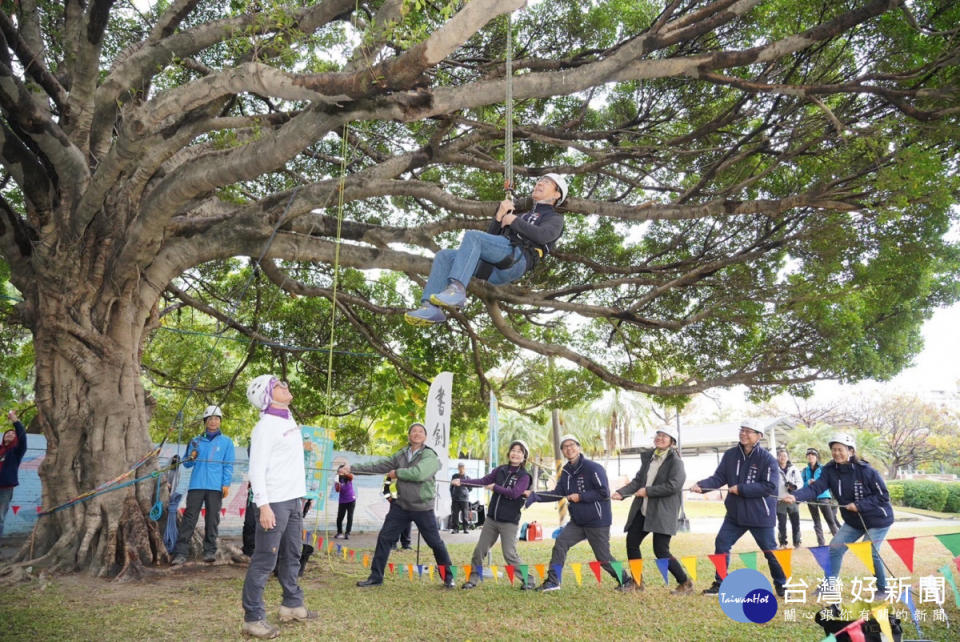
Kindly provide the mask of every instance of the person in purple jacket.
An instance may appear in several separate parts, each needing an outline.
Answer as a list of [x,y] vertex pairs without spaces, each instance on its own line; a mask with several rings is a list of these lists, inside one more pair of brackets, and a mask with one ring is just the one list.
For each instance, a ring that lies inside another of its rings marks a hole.
[[6,417],[13,423],[13,428],[4,432],[0,441],[0,535],[2,535],[5,516],[12,500],[14,488],[18,485],[18,469],[27,448],[27,438],[24,425],[20,422],[15,411],[11,410]]
[[[481,578],[483,560],[499,536],[504,560],[516,568],[523,564],[517,552],[516,545],[521,509],[525,501],[524,493],[532,484],[532,476],[525,470],[524,465],[529,454],[526,444],[521,440],[515,440],[510,443],[508,454],[509,463],[498,467],[482,478],[474,480],[465,477],[452,479],[453,486],[481,486],[493,492],[478,542],[473,551],[471,562],[474,572],[471,577]],[[534,588],[532,573],[526,582],[522,581],[521,589]],[[475,588],[476,584],[472,579],[461,585],[463,589]]]
[[[341,538],[348,539],[351,531],[354,511],[356,503],[356,492],[353,485],[353,474],[340,474],[335,484],[335,491],[339,493],[339,500],[338,511],[336,520],[337,532],[334,538]],[[345,531],[342,527],[344,516],[348,517]]]

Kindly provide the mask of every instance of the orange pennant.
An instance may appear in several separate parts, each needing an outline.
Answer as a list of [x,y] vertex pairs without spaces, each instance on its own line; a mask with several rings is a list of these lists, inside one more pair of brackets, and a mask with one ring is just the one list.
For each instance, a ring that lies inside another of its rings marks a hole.
[[643,571],[643,559],[630,559],[629,562],[630,569],[633,580],[638,584],[642,583]]
[[785,577],[789,580],[792,576],[792,555],[793,549],[779,549],[777,550],[771,551],[779,563],[783,570]]
[[364,568],[368,567],[369,563],[369,555],[365,553],[362,558],[362,565]]
[[463,565],[464,575],[464,582],[469,581],[471,575],[472,569],[472,565]]
[[407,567],[409,578],[411,582],[413,581],[414,573],[414,569],[413,565],[407,563]]
[[540,579],[541,583],[543,583],[545,576],[545,564],[535,564],[534,567]]

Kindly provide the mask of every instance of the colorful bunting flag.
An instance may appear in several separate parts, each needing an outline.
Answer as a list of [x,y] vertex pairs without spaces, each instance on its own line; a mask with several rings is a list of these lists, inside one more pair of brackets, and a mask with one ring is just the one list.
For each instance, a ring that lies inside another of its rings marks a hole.
[[745,567],[753,570],[757,570],[757,552],[753,552],[741,553],[738,554]]
[[221,508],[221,512],[220,510],[222,516],[225,516],[227,511],[226,508]]
[[837,638],[831,633],[832,634],[827,634],[829,635],[820,642],[837,642]]
[[862,631],[862,627],[864,623],[864,619],[859,619],[853,622],[852,622],[839,632],[848,634],[850,642],[866,642]]
[[946,564],[937,570],[945,579],[952,589],[955,599],[956,604],[960,609],[960,595],[952,575],[951,569],[949,564]]
[[920,637],[923,637],[919,623],[914,599],[910,590],[906,590],[904,593],[904,601],[907,605],[915,627]]
[[416,567],[417,573],[419,578],[422,579],[422,576],[424,571],[424,567],[425,566],[417,564]]
[[696,582],[697,580],[697,560],[696,556],[687,556],[681,559],[681,561],[684,566],[691,581]]
[[471,576],[472,570],[472,566],[468,564],[463,566],[464,576],[464,580],[465,582],[469,582]]
[[511,586],[513,585],[514,581],[514,566],[509,564],[504,567],[510,582]]
[[13,514],[16,515],[20,509],[20,506],[18,505],[14,505],[12,506]]
[[355,557],[356,551],[353,549],[349,549],[349,555],[351,559],[355,559]]
[[540,579],[541,584],[544,580],[545,576],[545,564],[535,564],[534,567]]
[[562,579],[562,565],[558,564],[551,567],[559,583]]
[[887,541],[890,546],[905,564],[908,570],[912,573],[914,572],[914,559],[915,537],[888,539]]
[[958,569],[958,572],[960,572],[960,556],[959,556],[955,558],[954,561]]
[[41,506],[37,506],[36,509],[37,514],[39,514],[43,512],[43,510]]
[[304,542],[308,541],[307,538],[307,530],[303,529],[305,530],[302,530],[302,536],[301,541]]
[[334,542],[332,541],[328,541],[327,550],[328,554],[333,552],[334,548]]
[[362,567],[367,568],[369,564],[369,556],[368,554],[364,554],[362,558]]
[[611,561],[610,564],[616,574],[619,583],[623,584],[623,567],[622,562],[616,561]]
[[846,545],[868,569],[871,575],[875,575],[875,569],[872,556],[872,544],[869,540],[864,542],[848,543]]
[[782,568],[786,578],[792,578],[792,555],[793,549],[780,549],[772,551],[772,552]]
[[456,567],[453,565],[449,565],[448,570],[449,574],[452,579],[452,580],[456,580]]
[[951,553],[955,557],[960,556],[960,533],[948,534],[936,535],[936,537]]
[[395,567],[393,562],[389,562],[391,563],[388,563],[388,567],[391,574],[394,574],[395,570]]
[[725,578],[727,574],[727,566],[726,555],[722,553],[707,555],[713,564],[721,580]]
[[495,581],[495,583],[498,583],[498,566],[496,565],[491,565],[491,571],[493,578]]
[[570,565],[574,575],[575,579],[578,586],[582,586],[582,573],[581,575],[582,565],[579,563],[573,563]]
[[185,512],[185,508],[182,508],[182,507],[178,509],[181,516],[181,517],[183,516]]
[[825,574],[825,578],[831,576],[829,550],[829,546],[823,545],[825,546],[812,547],[808,549],[811,553]]
[[643,559],[630,559],[629,562],[631,574],[634,581],[638,584],[642,583],[643,573]]
[[525,584],[527,581],[529,565],[519,565],[515,568],[520,572],[520,577],[521,585]]
[[602,584],[600,571],[601,567],[601,563],[595,560],[589,563],[589,567],[593,572],[599,584]]
[[205,517],[206,513],[206,508],[204,507],[205,508],[201,508],[201,516]]
[[665,584],[669,586],[668,574],[668,570],[670,559],[666,558],[658,559],[656,560],[656,564],[663,578]]
[[407,568],[409,579],[412,583],[414,574],[414,569],[412,564],[407,564]]
[[242,518],[244,516],[245,512],[245,507],[241,507],[240,509],[239,507],[239,514]]
[[432,565],[427,565],[428,576],[430,581],[432,582],[434,577],[434,566]]
[[446,580],[446,569],[447,567],[443,565],[438,565],[437,569],[441,577],[441,580],[444,581]]
[[872,616],[876,619],[880,627],[882,635],[884,636],[884,642],[893,642],[894,639],[888,616],[888,609],[886,605],[881,605],[872,609],[871,612]]

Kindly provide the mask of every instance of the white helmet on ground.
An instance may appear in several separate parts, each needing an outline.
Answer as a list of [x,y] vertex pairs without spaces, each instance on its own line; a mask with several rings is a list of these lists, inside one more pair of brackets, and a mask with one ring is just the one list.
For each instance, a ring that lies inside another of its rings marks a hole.
[[664,424],[663,426],[657,428],[656,431],[658,433],[662,433],[668,435],[673,440],[673,444],[676,445],[678,442],[678,437],[677,433],[676,428],[668,424]]
[[566,434],[561,437],[559,442],[561,447],[563,446],[564,442],[568,441],[572,441],[576,443],[578,447],[581,445],[578,439],[575,435],[571,434]]
[[206,421],[209,417],[214,416],[222,418],[223,414],[219,406],[215,405],[210,405],[204,410],[203,415],[203,420]]
[[839,443],[848,447],[854,450],[856,447],[854,439],[850,434],[844,433],[837,433],[832,437],[828,443],[831,448],[834,443]]
[[512,449],[514,445],[518,445],[522,449],[524,456],[524,462],[529,456],[529,449],[527,445],[522,439],[516,439],[511,441],[508,447],[508,453]]
[[256,408],[261,411],[266,410],[271,400],[272,390],[271,382],[275,379],[272,374],[264,374],[253,379],[248,385],[246,395],[249,402]]
[[568,192],[568,185],[565,179],[561,175],[554,173],[547,173],[543,177],[548,178],[556,184],[561,195],[560,199],[557,201],[556,205],[560,205],[567,198]]

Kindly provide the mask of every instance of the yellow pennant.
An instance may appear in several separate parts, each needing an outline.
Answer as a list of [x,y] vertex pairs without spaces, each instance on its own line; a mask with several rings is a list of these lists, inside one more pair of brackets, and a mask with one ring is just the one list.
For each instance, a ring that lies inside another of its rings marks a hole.
[[535,564],[534,567],[540,579],[541,583],[544,581],[545,575],[545,564]]
[[867,567],[871,574],[875,574],[875,569],[873,561],[871,548],[872,544],[869,540],[864,542],[850,543],[846,544],[852,553],[853,552],[863,563]]
[[495,565],[491,565],[491,570],[493,578],[494,579],[497,584],[498,582],[498,567]]
[[434,566],[432,565],[428,565],[427,568],[429,578],[432,582],[434,575]]
[[685,568],[692,582],[696,582],[697,578],[697,560],[696,556],[688,556],[682,558],[681,561]]
[[792,555],[793,549],[780,549],[772,551],[772,552],[782,568],[786,578],[789,579],[792,577]]
[[346,560],[347,558],[348,552],[346,548],[344,546],[342,549],[341,547],[342,555],[343,559]]
[[888,617],[888,609],[886,605],[881,605],[871,610],[872,615],[876,619],[880,626],[883,639],[883,642],[893,642],[894,638]]
[[367,568],[369,564],[369,555],[365,553],[363,556],[362,561],[362,567]]
[[409,564],[408,563],[407,567],[409,578],[412,583],[414,575],[414,570],[413,565]]
[[582,582],[581,567],[582,565],[579,563],[572,563],[570,565],[574,575],[576,581],[578,586],[580,586]]
[[629,562],[630,569],[633,580],[638,584],[642,583],[643,571],[643,559],[630,559]]

